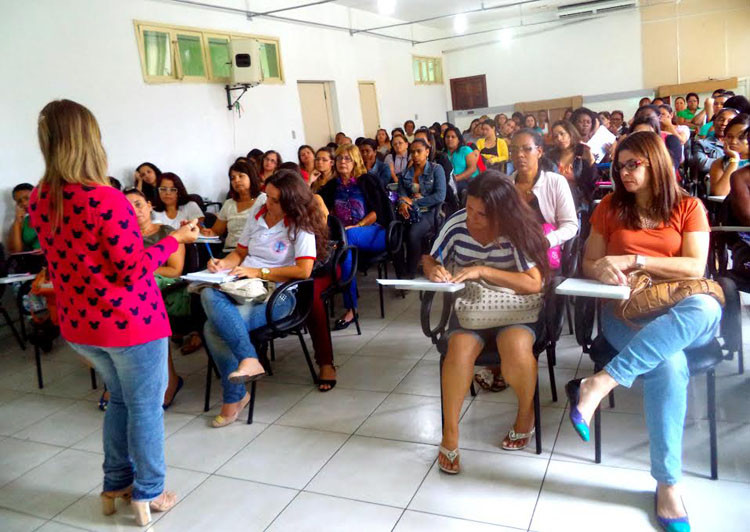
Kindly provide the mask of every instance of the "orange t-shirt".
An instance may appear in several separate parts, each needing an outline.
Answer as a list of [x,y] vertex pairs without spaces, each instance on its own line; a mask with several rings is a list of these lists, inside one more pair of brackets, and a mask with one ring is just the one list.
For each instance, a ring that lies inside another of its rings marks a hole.
[[684,198],[673,211],[669,224],[662,224],[659,228],[634,230],[625,228],[624,224],[618,219],[617,214],[611,203],[612,193],[604,197],[592,215],[590,220],[593,230],[604,236],[607,243],[606,255],[614,255],[637,254],[655,257],[672,257],[681,255],[682,243],[682,234],[689,232],[710,232],[710,227],[705,209],[702,203],[695,197]]

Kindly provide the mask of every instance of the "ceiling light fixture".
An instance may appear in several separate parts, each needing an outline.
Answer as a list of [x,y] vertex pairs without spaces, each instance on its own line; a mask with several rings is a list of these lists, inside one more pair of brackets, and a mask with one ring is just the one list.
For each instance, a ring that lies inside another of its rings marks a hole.
[[389,16],[395,14],[396,4],[396,0],[378,0],[377,4],[378,6],[378,12],[383,15]]
[[509,47],[513,39],[513,32],[512,28],[504,28],[498,31],[498,41],[500,42],[501,46],[505,48]]
[[466,32],[468,25],[468,20],[466,14],[457,14],[454,19],[454,31],[459,34],[462,34]]

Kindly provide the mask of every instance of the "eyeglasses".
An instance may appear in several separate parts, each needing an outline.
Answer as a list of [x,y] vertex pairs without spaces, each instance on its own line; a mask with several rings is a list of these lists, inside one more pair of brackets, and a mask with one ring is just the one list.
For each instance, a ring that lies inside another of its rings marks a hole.
[[631,159],[622,164],[619,163],[615,164],[615,170],[620,173],[624,169],[631,173],[641,166],[648,166],[648,163],[645,161],[637,159]]
[[509,148],[510,154],[517,154],[522,151],[522,152],[526,154],[530,154],[538,148],[535,146],[522,146],[520,147],[512,146]]
[[160,192],[167,193],[177,193],[178,191],[179,190],[175,187],[158,187],[158,191]]
[[337,157],[336,156],[336,161],[339,162],[344,162],[348,163],[349,162],[353,162],[353,159],[347,155],[341,155]]

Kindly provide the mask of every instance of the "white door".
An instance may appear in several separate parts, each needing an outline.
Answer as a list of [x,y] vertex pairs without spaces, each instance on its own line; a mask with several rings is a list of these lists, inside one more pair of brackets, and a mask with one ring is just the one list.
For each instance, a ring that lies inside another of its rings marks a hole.
[[364,136],[370,138],[375,138],[377,131],[380,127],[378,105],[375,84],[374,82],[359,82],[359,88],[361,108],[364,128]]
[[305,134],[305,143],[310,145],[316,150],[332,141],[334,135],[329,92],[326,82],[298,82],[298,86]]

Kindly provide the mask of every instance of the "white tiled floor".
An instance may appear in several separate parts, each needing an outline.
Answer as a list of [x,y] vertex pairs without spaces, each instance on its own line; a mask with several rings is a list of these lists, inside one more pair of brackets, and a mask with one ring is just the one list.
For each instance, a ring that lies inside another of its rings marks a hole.
[[[259,382],[254,425],[241,422],[217,431],[209,426],[221,403],[220,384],[214,380],[210,411],[204,414],[205,354],[201,351],[185,357],[176,352],[175,363],[186,384],[165,416],[167,487],[178,492],[180,502],[166,514],[154,514],[153,531],[320,531],[472,532],[597,530],[628,531],[655,530],[652,513],[654,482],[649,475],[648,440],[643,418],[640,385],[616,391],[617,408],[603,410],[603,464],[593,464],[593,446],[579,441],[568,424],[563,384],[573,377],[589,374],[592,366],[569,334],[558,345],[557,384],[560,402],[552,402],[545,356],[540,359],[543,454],[503,452],[498,445],[514,419],[516,399],[512,390],[466,398],[461,421],[462,474],[453,477],[440,473],[435,463],[441,428],[437,351],[422,334],[418,323],[419,301],[414,293],[403,299],[386,292],[387,319],[381,321],[373,277],[360,278],[362,337],[353,328],[333,334],[340,382],[334,391],[322,395],[313,387],[296,338],[278,342],[274,376]],[[21,352],[11,338],[3,338],[5,348],[0,357],[0,531],[68,532],[134,529],[132,513],[125,505],[111,518],[100,515],[98,496],[102,479],[101,414],[95,406],[100,392],[91,390],[87,370],[61,341],[44,359],[45,389],[37,390],[32,349]],[[691,381],[684,443],[685,499],[695,531],[747,531],[750,467],[750,373],[738,376],[736,362],[725,362],[717,371],[717,410],[719,422],[719,481],[708,480],[708,435],[704,378]],[[746,337],[750,346],[750,320],[746,319]]]

